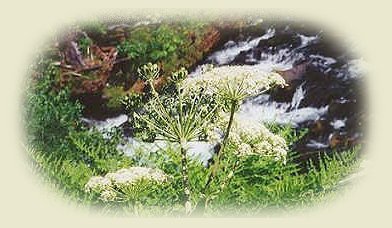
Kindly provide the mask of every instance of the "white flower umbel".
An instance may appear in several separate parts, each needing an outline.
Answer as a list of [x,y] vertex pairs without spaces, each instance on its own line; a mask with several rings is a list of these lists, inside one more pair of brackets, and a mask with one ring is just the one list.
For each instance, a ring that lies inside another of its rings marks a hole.
[[247,154],[251,154],[252,152],[252,148],[249,144],[245,143],[240,143],[238,146],[238,154],[242,154],[246,155]]
[[94,176],[90,178],[90,179],[85,186],[85,188],[86,192],[95,191],[99,191],[103,189],[108,189],[106,188],[110,187],[111,183],[110,179],[104,177],[98,176]]
[[100,195],[100,199],[102,199],[102,201],[106,202],[113,201],[115,200],[117,195],[115,191],[110,189],[106,189],[108,190],[103,190]]
[[215,94],[219,94],[226,98],[232,92],[236,92],[240,100],[246,97],[258,95],[258,94],[275,86],[280,86],[282,87],[286,85],[285,80],[277,73],[272,72],[272,73],[263,71],[250,66],[223,66],[221,67],[213,68],[204,72],[196,77],[189,77],[183,81],[182,86],[185,92],[198,92],[203,89],[206,94],[212,95]]
[[151,181],[155,183],[163,183],[167,181],[168,177],[162,170],[143,167],[133,167],[121,169],[115,172],[106,174],[104,177],[100,176],[94,176],[86,183],[85,188],[85,192],[95,192],[100,194],[100,199],[106,202],[113,201],[117,198],[117,194],[121,193],[121,189],[134,185],[137,185],[140,181],[144,180]]
[[158,182],[165,182],[167,179],[167,177],[162,170],[154,169],[143,167],[130,167],[132,168],[125,169],[121,169],[113,173],[109,173],[104,177],[111,180],[113,184],[117,186],[128,185],[135,183],[143,179],[150,180]]
[[[140,119],[147,123],[149,127],[153,128],[156,132],[158,136],[168,141],[176,143],[180,145],[181,163],[181,173],[183,181],[184,204],[186,216],[190,214],[192,209],[191,202],[191,190],[188,175],[187,146],[188,142],[197,140],[207,125],[216,108],[215,107],[210,110],[203,107],[202,99],[198,95],[188,96],[189,94],[185,96],[181,93],[180,82],[187,74],[184,68],[178,72],[173,74],[171,79],[176,85],[178,94],[177,98],[178,100],[177,104],[173,103],[173,107],[163,104],[152,84],[151,80],[149,81],[154,97],[150,102],[152,108],[155,112],[156,117],[140,115],[136,113],[135,117]],[[147,66],[146,69],[152,68],[151,66]],[[150,74],[147,70],[144,74]],[[186,102],[186,98],[192,98]],[[175,112],[172,111],[175,107]]]
[[[237,156],[257,155],[266,156],[271,156],[278,160],[282,160],[285,161],[288,149],[286,141],[280,136],[276,135],[271,132],[261,123],[254,121],[242,121],[234,117],[232,131],[229,137],[229,143],[233,145],[237,148]],[[215,127],[215,129],[220,129],[224,128],[227,124],[229,116],[227,113],[221,112]],[[216,137],[215,135],[211,136],[208,135],[208,137]],[[213,135],[213,132],[207,132]]]
[[[214,68],[207,71],[203,72],[197,77],[189,78],[183,81],[182,88],[184,92],[189,94],[202,92],[211,96],[218,95],[217,100],[223,109],[224,110],[229,111],[229,118],[223,128],[219,128],[224,132],[222,143],[213,165],[211,169],[211,173],[208,178],[204,190],[208,188],[210,184],[216,175],[221,160],[224,155],[224,151],[229,140],[235,113],[245,98],[258,95],[276,86],[284,87],[286,84],[284,80],[279,74],[275,73],[266,72],[260,69],[256,69],[250,66],[224,66],[222,67]],[[250,150],[247,142],[241,146],[240,150],[247,154],[252,150]],[[217,136],[211,134],[208,138],[212,140]]]

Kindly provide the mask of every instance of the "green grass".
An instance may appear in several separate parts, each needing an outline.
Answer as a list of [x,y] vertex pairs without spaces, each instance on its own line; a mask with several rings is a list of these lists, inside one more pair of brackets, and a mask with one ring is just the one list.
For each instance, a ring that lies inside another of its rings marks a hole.
[[[360,148],[358,147],[338,154],[321,158],[319,168],[309,163],[309,172],[300,174],[296,164],[290,158],[286,165],[267,159],[256,156],[251,156],[244,160],[227,188],[213,200],[203,215],[208,216],[241,215],[258,215],[272,211],[284,212],[289,210],[306,208],[331,199],[345,187],[338,184],[343,178],[353,173],[361,161],[357,158]],[[169,216],[181,215],[183,210],[182,191],[182,182],[179,166],[179,156],[174,147],[148,155],[145,160],[150,162],[141,165],[160,168],[173,177],[168,184],[138,190],[137,199],[130,197],[126,202],[118,202],[104,203],[94,196],[84,193],[84,185],[90,177],[99,173],[83,162],[77,162],[67,159],[60,159],[38,151],[30,150],[33,166],[37,173],[43,175],[45,182],[55,187],[72,200],[86,206],[97,206],[101,211],[128,216],[138,214],[144,216],[164,215]],[[196,162],[190,162],[189,173],[190,185],[194,193],[192,199],[195,204],[199,201],[198,197],[206,178],[205,168]],[[135,163],[141,157],[134,157],[130,164]],[[202,216],[196,212],[194,216]],[[141,150],[141,154],[146,155]]]

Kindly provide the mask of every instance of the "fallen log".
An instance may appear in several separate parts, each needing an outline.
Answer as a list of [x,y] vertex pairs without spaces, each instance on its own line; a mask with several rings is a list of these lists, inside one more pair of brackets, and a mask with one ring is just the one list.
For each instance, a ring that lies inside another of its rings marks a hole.
[[[73,66],[64,64],[60,62],[55,62],[54,65],[63,69],[72,70],[76,73],[80,73],[82,72],[98,70],[103,67],[103,64],[100,64],[89,66],[84,67],[77,69],[74,67]],[[113,65],[121,63],[128,61],[130,61],[130,59],[129,57],[125,57],[125,58],[118,59],[115,61],[114,61]]]

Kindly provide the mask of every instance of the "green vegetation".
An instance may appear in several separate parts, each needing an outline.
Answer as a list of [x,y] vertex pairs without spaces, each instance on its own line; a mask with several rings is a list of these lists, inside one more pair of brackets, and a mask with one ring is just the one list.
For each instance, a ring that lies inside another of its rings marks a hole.
[[[149,62],[156,62],[162,67],[162,71],[165,76],[168,76],[182,67],[190,67],[196,61],[200,60],[205,51],[203,50],[197,49],[201,42],[207,26],[203,24],[196,24],[184,23],[175,25],[167,24],[162,24],[155,26],[138,27],[130,32],[130,39],[123,42],[118,45],[119,54],[122,56],[128,56],[131,60],[131,68],[134,73],[142,65]],[[190,38],[193,33],[194,37]]]
[[130,57],[132,61],[139,63],[152,62],[156,62],[164,60],[168,61],[174,58],[178,58],[176,53],[184,43],[185,38],[183,34],[176,33],[173,29],[165,25],[162,25],[155,29],[145,27],[141,27],[133,31],[132,32],[132,40],[123,42],[119,47],[120,54]]
[[[139,149],[126,156],[117,146],[125,141],[122,132],[116,128],[102,132],[94,128],[89,128],[81,121],[83,105],[72,97],[72,88],[59,86],[60,71],[49,58],[35,70],[36,77],[29,85],[26,96],[25,122],[27,135],[27,151],[34,171],[42,175],[44,181],[53,186],[71,199],[84,205],[97,206],[108,213],[123,213],[127,215],[166,215],[170,216],[185,215],[205,216],[233,214],[238,215],[257,215],[271,209],[282,210],[298,208],[328,199],[342,187],[339,183],[345,177],[351,174],[358,167],[360,146],[330,155],[320,152],[319,160],[302,164],[297,161],[299,154],[291,147],[304,136],[307,129],[297,130],[289,126],[253,124],[244,125],[235,115],[239,106],[245,98],[256,95],[277,86],[284,86],[284,80],[277,74],[271,74],[260,78],[248,72],[244,73],[241,67],[228,67],[209,70],[219,75],[212,77],[207,76],[196,81],[188,78],[186,69],[191,66],[188,56],[194,46],[189,46],[188,30],[204,28],[202,24],[184,26],[163,25],[139,27],[132,31],[129,39],[118,46],[121,55],[129,57],[132,65],[125,74],[137,74],[147,87],[143,95],[124,90],[121,85],[106,86],[102,93],[110,98],[107,107],[117,108],[121,105],[126,105],[135,137],[142,141],[165,140],[169,146],[159,149],[155,152]],[[188,156],[188,144],[192,141],[220,142],[220,148],[207,168],[197,160]],[[162,74],[166,75],[169,83],[160,90],[155,90],[154,83]],[[92,40],[85,38],[79,42],[82,52],[87,52]],[[102,24],[91,25],[92,30],[101,35],[107,33]],[[195,42],[201,42],[197,36]]]
[[[150,98],[141,84],[136,70],[142,65],[148,62],[156,62],[160,67],[159,78],[156,86],[170,88],[170,78],[173,73],[182,68],[190,68],[203,58],[204,54],[211,49],[219,39],[218,35],[208,38],[208,35],[212,27],[204,23],[188,22],[183,22],[175,24],[166,22],[159,24],[155,24],[144,26],[138,26],[121,30],[120,32],[116,30],[108,30],[103,23],[95,21],[81,25],[78,31],[81,31],[76,42],[84,60],[93,66],[101,58],[91,49],[92,45],[100,45],[106,46],[110,45],[118,51],[118,58],[120,62],[105,82],[109,83],[103,89],[99,88],[98,91],[104,99],[107,110],[117,111],[125,108],[121,100],[128,99],[127,96],[133,93],[140,93],[145,101]],[[97,74],[93,71],[88,70],[76,73],[71,71],[63,74],[67,74],[67,84],[71,86],[71,91],[86,90],[86,88],[80,88],[81,81],[96,80],[100,74]],[[165,92],[173,92],[169,89],[161,89]],[[133,85],[138,85],[134,89]]]
[[53,151],[53,148],[61,148],[61,145],[65,143],[68,133],[81,127],[79,120],[81,116],[82,106],[77,102],[71,102],[68,88],[62,89],[57,89],[56,81],[59,76],[59,70],[52,65],[48,65],[38,76],[37,82],[32,81],[26,98],[27,106],[25,121],[29,143],[40,147],[45,151]]
[[121,108],[123,104],[123,100],[125,99],[127,93],[124,90],[123,92],[123,88],[119,86],[113,86],[109,87],[106,87],[103,91],[104,96],[110,98],[106,104],[107,107],[114,110],[119,109]]
[[115,132],[111,132],[112,136],[110,140],[104,138],[102,134],[96,130],[90,130],[83,126],[80,120],[82,113],[82,106],[76,101],[72,101],[70,97],[70,91],[67,89],[59,89],[56,85],[56,79],[58,76],[59,71],[50,64],[47,70],[43,71],[39,78],[31,83],[26,95],[26,111],[25,115],[27,135],[27,143],[29,146],[29,154],[36,170],[41,172],[62,189],[75,199],[80,200],[85,199],[86,196],[83,190],[85,183],[91,175],[115,170],[130,165],[132,161],[117,151],[116,147],[120,140],[119,134]]

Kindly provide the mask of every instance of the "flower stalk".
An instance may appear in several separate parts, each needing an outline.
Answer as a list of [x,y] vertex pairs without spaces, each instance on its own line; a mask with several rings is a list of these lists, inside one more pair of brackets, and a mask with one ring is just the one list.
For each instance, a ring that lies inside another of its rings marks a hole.
[[188,172],[187,156],[187,152],[185,146],[186,145],[181,144],[181,158],[182,170],[182,174],[184,194],[184,199],[185,213],[186,215],[190,215],[192,210],[191,198],[191,194],[189,181]]
[[[152,93],[155,99],[151,100],[152,108],[158,116],[156,118],[135,114],[157,131],[158,134],[168,141],[176,143],[180,145],[181,166],[181,172],[183,188],[185,213],[186,215],[190,215],[192,211],[191,194],[191,189],[188,174],[187,143],[198,139],[206,125],[208,124],[211,117],[215,112],[215,108],[207,112],[204,110],[199,96],[195,96],[189,100],[183,98],[183,96],[178,85],[178,103],[175,112],[171,112],[171,106],[164,106],[158,94],[155,90],[153,84],[154,78],[157,77],[159,70],[155,64],[148,64],[143,66],[138,70],[144,80],[145,79],[151,88]],[[173,75],[173,79],[176,83],[187,75],[184,68],[177,73]]]
[[235,99],[231,103],[230,112],[230,116],[228,124],[224,135],[224,140],[223,138],[222,144],[217,154],[217,156],[214,162],[211,173],[209,176],[209,177],[203,190],[204,193],[208,188],[215,176],[216,176],[217,170],[219,167],[220,162],[223,156],[223,152],[228,142],[230,132],[234,118],[234,116],[238,103]]

